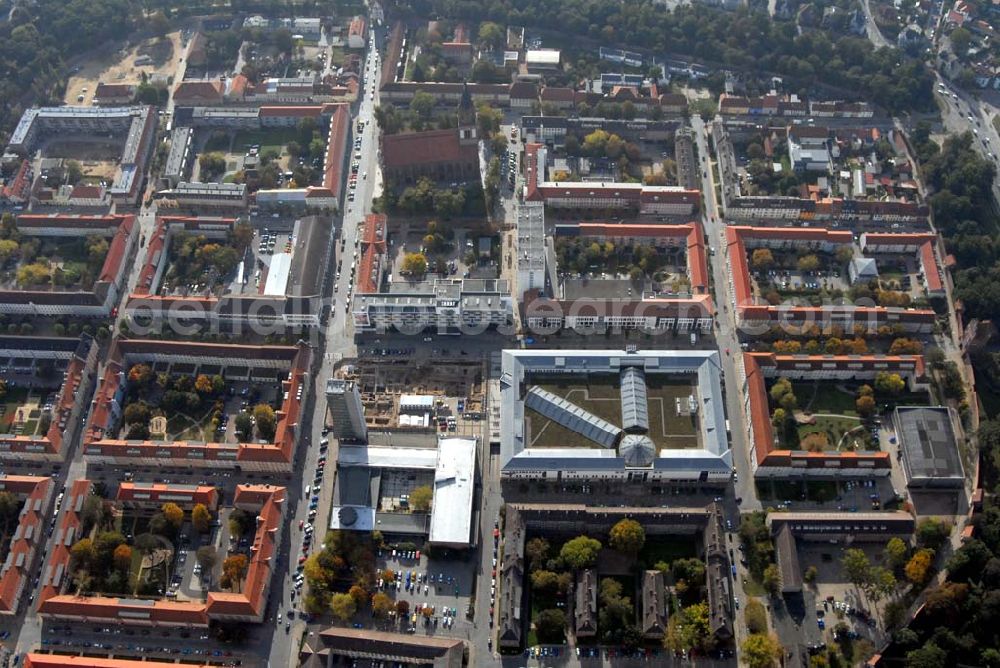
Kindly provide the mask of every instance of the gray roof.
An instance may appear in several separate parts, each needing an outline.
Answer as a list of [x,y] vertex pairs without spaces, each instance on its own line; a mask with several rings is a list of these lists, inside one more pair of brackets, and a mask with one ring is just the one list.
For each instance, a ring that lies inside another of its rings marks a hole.
[[621,386],[622,422],[623,428],[627,431],[637,431],[646,432],[649,428],[649,423],[645,375],[642,369],[635,367],[624,367],[620,373]]
[[958,450],[950,408],[944,407],[899,407],[894,412],[893,419],[902,451],[908,482],[912,483],[919,480],[936,481],[939,485],[946,480],[959,481],[964,479],[964,470]]
[[653,461],[653,468],[659,471],[673,471],[683,479],[697,479],[706,472],[715,480],[731,474],[732,457],[725,429],[725,410],[723,405],[718,351],[706,350],[683,351],[667,350],[577,350],[513,349],[503,351],[501,358],[500,408],[502,425],[500,436],[502,468],[507,476],[515,472],[574,470],[607,471],[623,470],[626,465],[624,458],[606,450],[579,448],[552,448],[541,450],[529,447],[525,426],[525,385],[548,374],[620,374],[624,367],[640,367],[646,376],[653,374],[697,376],[697,383],[699,443],[703,447],[696,449],[665,449],[659,451]]
[[648,467],[653,464],[656,454],[656,449],[651,439],[647,435],[632,434],[628,434],[623,438],[619,448],[619,452],[627,467]]
[[565,399],[538,387],[533,387],[528,391],[525,401],[525,405],[557,423],[606,448],[614,447],[621,432],[620,428],[598,417]]

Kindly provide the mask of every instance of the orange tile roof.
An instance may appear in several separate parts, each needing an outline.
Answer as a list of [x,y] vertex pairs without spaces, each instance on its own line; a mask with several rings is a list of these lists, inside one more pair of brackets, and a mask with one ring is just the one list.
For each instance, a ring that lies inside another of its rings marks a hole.
[[[171,501],[185,509],[189,509],[196,504],[203,504],[212,510],[218,505],[218,491],[216,487],[207,485],[199,485],[195,486],[159,483],[145,483],[123,482],[119,484],[116,501],[145,505],[158,505],[164,501]],[[188,497],[180,500],[179,497]]]
[[343,182],[343,170],[346,157],[350,127],[350,116],[349,107],[344,104],[337,104],[331,118],[327,150],[324,162],[324,173],[322,185],[329,190],[337,197],[338,206],[342,206]]
[[743,354],[750,427],[753,438],[754,457],[758,465],[777,466],[790,466],[792,462],[804,462],[807,467],[823,468],[833,461],[840,468],[850,468],[861,466],[862,462],[878,468],[890,468],[891,462],[888,452],[826,452],[816,453],[801,451],[777,450],[771,416],[764,367],[775,368],[777,373],[795,378],[795,371],[800,370],[803,363],[818,368],[827,368],[831,363],[837,366],[861,363],[869,366],[871,371],[884,370],[875,363],[887,364],[890,370],[905,372],[911,368],[916,376],[924,375],[924,361],[922,356],[916,355],[893,356],[877,355],[838,356],[830,355],[777,355],[765,352],[748,352]]
[[927,286],[929,292],[940,292],[944,290],[940,273],[934,252],[934,244],[933,240],[929,240],[920,245],[920,257]]
[[25,586],[32,574],[27,571],[32,565],[34,552],[46,539],[43,526],[53,483],[51,478],[28,476],[2,476],[0,480],[0,490],[12,493],[24,502],[20,515],[18,527],[11,541],[7,554],[0,570],[0,612],[13,613]]
[[[302,407],[297,395],[299,387],[305,385],[305,374],[309,365],[310,352],[307,346],[259,346],[134,339],[116,339],[106,357],[105,370],[94,397],[92,415],[83,441],[89,453],[115,457],[151,457],[159,459],[180,459],[188,461],[193,457],[213,461],[221,460],[232,461],[234,466],[246,461],[290,464]],[[290,363],[289,377],[281,383],[284,391],[289,393],[277,413],[276,439],[268,444],[252,443],[229,444],[177,441],[173,442],[129,441],[113,438],[107,432],[111,424],[111,406],[122,381],[126,354],[138,357],[154,355],[159,353],[227,357],[239,360],[286,358]],[[235,458],[229,455],[235,451]]]
[[175,102],[204,102],[221,103],[223,94],[222,86],[220,82],[215,80],[206,81],[184,81],[178,84],[174,91],[173,98]]
[[90,493],[91,482],[83,478],[71,483],[64,499],[62,512],[52,542],[52,552],[48,564],[42,573],[39,597],[39,610],[41,610],[46,601],[59,595],[64,581],[70,576],[68,572],[71,561],[70,547],[78,538],[83,523],[79,513],[82,509],[83,501]]

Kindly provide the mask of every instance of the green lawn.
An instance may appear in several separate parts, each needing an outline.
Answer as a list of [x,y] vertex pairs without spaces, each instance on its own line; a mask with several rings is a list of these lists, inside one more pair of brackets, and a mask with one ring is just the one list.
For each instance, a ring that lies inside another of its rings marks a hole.
[[[828,450],[836,450],[837,446],[844,434],[862,425],[860,418],[828,417],[817,417],[815,424],[807,425],[801,425],[798,430],[800,440],[810,433],[826,433],[829,441]],[[870,440],[866,431],[862,429],[855,437],[858,441],[864,443],[862,449],[870,445]]]
[[280,154],[289,142],[298,139],[299,133],[298,128],[282,128],[271,130],[242,130],[235,135],[233,142],[233,151],[241,151],[251,145],[260,145],[260,152],[262,153],[270,149],[277,150]]
[[802,380],[793,382],[794,391],[799,400],[799,404],[803,409],[813,413],[826,413],[856,416],[856,395],[852,393],[847,393],[838,388],[835,382],[821,381],[811,383]]

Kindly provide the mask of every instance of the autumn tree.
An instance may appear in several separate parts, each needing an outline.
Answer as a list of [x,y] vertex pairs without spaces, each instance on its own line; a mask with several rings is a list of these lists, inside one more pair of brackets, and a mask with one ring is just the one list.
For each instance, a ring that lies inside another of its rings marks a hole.
[[819,268],[820,264],[819,258],[814,254],[809,254],[801,256],[797,261],[797,267],[800,272],[807,272],[814,271]]
[[754,269],[759,270],[766,270],[774,265],[774,259],[772,251],[767,248],[758,248],[753,251],[751,258],[751,264]]
[[195,390],[200,393],[205,394],[211,393],[213,389],[211,378],[204,374],[199,374],[195,381]]
[[768,628],[767,615],[765,607],[761,601],[755,598],[750,598],[746,605],[745,614],[745,620],[750,633],[766,633]]
[[881,371],[876,374],[874,381],[874,387],[877,392],[881,394],[885,394],[894,396],[900,394],[905,388],[905,382],[899,374]]
[[210,571],[214,566],[217,560],[217,556],[216,549],[211,545],[205,545],[198,548],[196,555],[197,562],[201,565],[203,571]]
[[749,668],[772,668],[781,657],[783,650],[775,636],[758,633],[749,635],[743,642],[741,646],[741,657]]
[[357,584],[350,587],[348,594],[354,599],[357,606],[360,607],[364,606],[369,600],[369,594],[364,588]]
[[872,396],[859,396],[855,403],[858,414],[863,417],[869,417],[875,413],[876,403]]
[[377,618],[385,618],[393,608],[393,601],[388,595],[383,592],[378,592],[372,596],[372,614]]
[[403,259],[401,270],[404,274],[419,278],[426,274],[428,265],[426,256],[421,253],[406,253]]
[[395,606],[396,611],[399,616],[403,617],[409,614],[410,606],[408,601],[401,599],[396,601]]
[[898,537],[894,537],[888,541],[883,551],[883,557],[886,564],[889,568],[895,569],[901,567],[906,561],[908,550],[906,543]]
[[74,563],[78,567],[85,568],[95,560],[96,552],[93,545],[93,541],[89,538],[84,538],[71,545],[70,553]]
[[919,586],[923,584],[927,581],[933,563],[934,555],[934,551],[928,548],[922,548],[915,553],[906,564],[904,571],[907,579],[915,585]]
[[709,612],[707,604],[702,602],[683,608],[679,614],[672,615],[669,620],[667,630],[664,637],[664,646],[674,652],[682,652],[694,650],[709,651],[714,644],[709,621]]
[[131,567],[132,549],[126,544],[121,544],[114,550],[113,557],[113,561],[115,568],[121,571],[126,571]]
[[226,558],[223,562],[222,567],[222,577],[220,584],[225,588],[230,589],[236,592],[240,591],[242,580],[246,574],[248,567],[248,558],[243,554],[238,554]]
[[341,593],[337,593],[332,596],[330,602],[330,608],[335,618],[341,621],[345,622],[352,618],[356,612],[357,606],[355,598],[349,594]]
[[196,531],[200,533],[207,533],[210,527],[211,515],[208,509],[204,504],[198,503],[192,508],[191,515],[191,522]]
[[770,564],[763,570],[762,583],[765,589],[770,595],[775,596],[779,594],[782,586],[782,580],[780,572],[776,564]]
[[609,543],[612,548],[625,554],[633,555],[638,554],[645,542],[645,532],[642,526],[636,520],[625,518],[616,523],[610,530],[609,539]]
[[548,541],[543,537],[535,537],[528,541],[525,546],[525,555],[528,559],[529,563],[529,570],[536,570],[542,567],[549,555],[550,545]]
[[162,504],[161,511],[169,524],[175,531],[179,529],[183,523],[184,517],[184,511],[176,504],[172,502]]
[[419,512],[429,512],[431,508],[433,499],[433,491],[429,485],[422,485],[411,490],[410,495],[409,502],[412,509]]
[[253,410],[253,416],[256,422],[257,430],[263,440],[273,440],[276,429],[276,418],[275,413],[272,407],[266,404],[257,404]]

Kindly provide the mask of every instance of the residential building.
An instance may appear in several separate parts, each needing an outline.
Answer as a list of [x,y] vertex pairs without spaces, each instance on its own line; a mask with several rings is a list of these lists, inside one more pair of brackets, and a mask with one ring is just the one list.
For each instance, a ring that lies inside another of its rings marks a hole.
[[744,331],[763,332],[775,326],[785,327],[793,331],[806,331],[814,326],[826,331],[834,325],[850,332],[859,325],[869,332],[875,332],[883,325],[901,327],[905,332],[924,333],[933,331],[936,315],[932,309],[871,306],[857,306],[851,303],[816,306],[772,305],[754,292],[748,255],[754,248],[789,249],[808,249],[830,252],[836,248],[854,243],[852,232],[845,230],[832,230],[816,227],[759,227],[728,225],[725,230],[728,260],[727,271],[734,298],[737,321]]
[[25,238],[51,239],[57,241],[65,238],[95,235],[107,239],[109,247],[99,272],[91,285],[62,286],[48,285],[29,286],[25,289],[13,284],[0,290],[0,313],[41,317],[109,317],[118,302],[130,268],[130,259],[138,242],[138,226],[133,215],[87,215],[54,213],[50,214],[23,214],[17,217],[17,231]]
[[416,636],[384,631],[331,627],[307,637],[299,655],[300,665],[309,668],[320,668],[334,662],[352,663],[356,661],[397,662],[406,665],[417,665],[429,668],[462,668],[466,642],[460,639],[436,636]]
[[367,23],[365,17],[358,15],[353,18],[349,24],[348,31],[347,46],[351,49],[360,49],[364,48],[365,44]]
[[576,593],[574,611],[574,635],[578,638],[591,638],[596,636],[598,628],[597,623],[597,607],[598,589],[597,574],[594,569],[585,569],[577,574]]
[[828,128],[803,125],[792,125],[787,127],[787,136],[788,154],[793,170],[798,171],[815,171],[830,173],[834,169],[829,145],[830,135]]
[[812,541],[850,544],[857,541],[873,541],[884,542],[893,537],[900,537],[909,540],[912,536],[916,526],[916,520],[911,513],[903,511],[869,512],[802,512],[787,511],[778,513],[768,513],[766,523],[773,535],[779,535],[785,526],[793,536],[805,541]]
[[136,84],[128,83],[119,83],[111,84],[103,82],[99,82],[94,91],[93,104],[96,106],[117,106],[130,104],[134,99],[137,87]]
[[517,202],[517,226],[516,247],[517,275],[516,296],[519,303],[525,301],[525,295],[530,292],[535,294],[545,288],[547,258],[545,227],[544,204],[540,202]]
[[165,164],[163,176],[166,180],[169,188],[174,188],[185,179],[189,161],[192,155],[191,146],[193,132],[191,127],[176,126],[171,134],[170,150]]
[[[76,433],[87,413],[97,371],[98,346],[90,336],[84,335],[78,339],[34,336],[0,336],[0,357],[8,361],[7,367],[13,374],[39,375],[42,369],[49,368],[63,377],[50,408],[45,403],[40,407],[39,430],[36,434],[10,433],[0,435],[0,461],[33,462],[61,462],[65,460],[67,439]],[[47,419],[49,427],[43,427]]]
[[236,183],[210,183],[188,182],[181,181],[173,188],[157,191],[154,196],[159,200],[165,200],[175,203],[177,207],[187,207],[196,208],[201,207],[217,209],[245,209],[248,202],[246,184]]
[[[245,471],[291,471],[304,398],[310,355],[309,346],[257,346],[135,339],[116,339],[110,348],[92,404],[89,422],[83,437],[83,454],[91,462],[121,466],[176,466],[194,463],[202,467],[229,469],[238,467]],[[273,441],[245,443],[164,440],[160,439],[128,440],[123,438],[121,421],[128,385],[127,371],[136,363],[187,365],[195,373],[204,366],[216,372],[224,367],[227,380],[240,381],[273,382],[279,379],[284,398],[276,412],[277,424]]]
[[185,106],[222,105],[224,101],[222,83],[216,80],[189,80],[180,82],[174,89],[173,100],[176,105]]
[[544,202],[548,208],[584,211],[632,211],[642,214],[680,216],[692,216],[700,207],[700,192],[674,186],[653,186],[640,183],[608,182],[557,182],[548,180],[547,149],[540,144],[527,144],[525,155],[525,178],[524,201]]
[[358,292],[351,307],[357,331],[383,331],[393,330],[411,332],[435,329],[440,332],[478,331],[510,325],[513,317],[513,306],[507,281],[503,279],[466,279],[438,278],[420,282],[402,282],[392,284],[387,291],[365,294]]
[[641,591],[641,600],[640,629],[644,637],[651,640],[662,640],[666,632],[669,603],[664,582],[664,572],[657,570],[644,570]]
[[47,476],[14,476],[0,473],[0,492],[11,494],[21,506],[16,527],[9,536],[4,561],[0,570],[0,616],[14,616],[19,613],[25,593],[32,590],[32,581],[37,571],[39,554],[44,554],[48,535],[44,528],[49,515],[56,485],[54,480]]
[[745,426],[747,441],[752,454],[751,463],[757,477],[830,479],[838,476],[853,477],[863,470],[870,477],[890,475],[891,463],[889,453],[884,451],[832,451],[814,452],[778,449],[779,442],[771,420],[766,380],[778,378],[859,382],[871,383],[879,372],[895,373],[901,376],[912,391],[927,389],[923,356],[916,355],[781,355],[755,352],[743,354],[743,370],[744,410],[749,420]]

